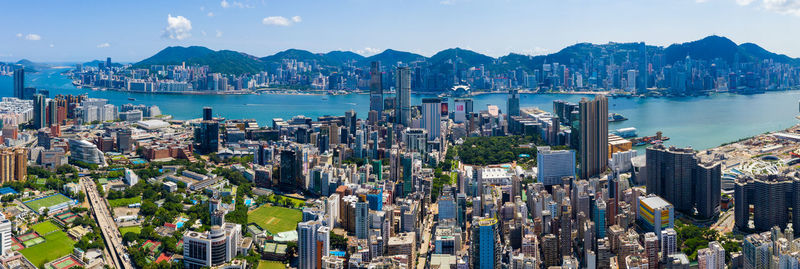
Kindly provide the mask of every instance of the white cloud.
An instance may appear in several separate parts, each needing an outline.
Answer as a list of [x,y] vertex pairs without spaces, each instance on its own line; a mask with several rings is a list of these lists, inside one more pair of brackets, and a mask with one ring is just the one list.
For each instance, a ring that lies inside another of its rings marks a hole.
[[265,17],[262,21],[262,23],[266,25],[283,26],[289,26],[293,23],[290,20],[285,17],[281,16],[271,16],[269,17]]
[[457,0],[443,0],[439,2],[441,3],[439,4],[446,5],[452,5],[456,4]]
[[299,16],[294,16],[290,19],[295,23],[298,23],[302,21],[302,18]]
[[800,0],[763,0],[763,8],[770,11],[776,12],[782,14],[788,14],[798,16],[800,16]]
[[205,10],[205,7],[204,6],[200,6],[200,10],[201,12]]
[[382,50],[375,48],[370,47],[366,47],[363,49],[359,49],[355,51],[355,52],[364,56],[370,56],[381,52]]
[[232,1],[228,2],[227,0],[223,0],[220,2],[220,6],[223,8],[235,7],[240,8],[253,8],[254,6],[250,4],[246,4],[238,1]]
[[27,40],[33,41],[37,41],[42,39],[40,35],[36,34],[28,34],[23,37]]
[[226,8],[230,7],[229,1],[228,3],[226,0],[222,0],[220,3],[220,5],[222,8]]
[[176,16],[174,17],[169,14],[167,19],[168,25],[163,32],[162,37],[171,39],[182,40],[190,37],[192,28],[191,21],[186,18],[182,16]]
[[517,49],[511,48],[509,50],[514,53],[531,56],[542,55],[549,53],[549,49],[536,46],[532,48]]
[[217,38],[222,37],[223,32],[219,30],[216,30],[216,36]]
[[201,30],[201,34],[204,36],[208,35],[207,34],[204,30]]
[[207,15],[209,17],[214,17],[214,13],[212,12],[208,12]]
[[708,2],[708,0],[695,0],[696,3],[703,3]]
[[54,48],[55,46],[55,45],[51,43],[52,44],[49,44],[50,49],[51,48]]
[[745,6],[749,5],[756,0],[736,0],[736,2],[738,5]]
[[104,43],[99,44],[98,43],[97,48],[106,48],[110,47],[110,43],[106,42]]
[[24,35],[22,33],[18,33],[17,32],[16,37],[20,38]]

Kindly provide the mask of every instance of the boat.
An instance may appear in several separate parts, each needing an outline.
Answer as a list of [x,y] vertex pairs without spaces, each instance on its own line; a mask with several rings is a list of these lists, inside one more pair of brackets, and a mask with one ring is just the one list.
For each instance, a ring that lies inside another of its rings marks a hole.
[[608,117],[608,121],[611,122],[615,122],[628,120],[628,118],[616,113],[609,113]]
[[129,101],[136,101],[136,99],[134,98],[128,98]]

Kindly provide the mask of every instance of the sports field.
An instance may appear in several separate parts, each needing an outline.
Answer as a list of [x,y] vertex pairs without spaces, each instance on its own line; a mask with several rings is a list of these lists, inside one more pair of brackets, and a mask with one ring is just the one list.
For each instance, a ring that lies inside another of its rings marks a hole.
[[34,231],[40,235],[46,235],[52,232],[60,230],[60,228],[56,225],[50,221],[45,221],[33,225],[32,228]]
[[273,234],[286,231],[295,230],[298,222],[302,221],[302,213],[300,210],[287,208],[264,205],[248,213],[248,222],[252,222],[257,224],[268,231]]
[[109,204],[112,208],[115,207],[126,207],[131,204],[140,203],[141,203],[141,201],[142,197],[132,197],[130,198],[123,198],[111,200],[108,200]]
[[52,206],[71,201],[71,199],[67,197],[62,194],[57,194],[37,199],[30,201],[24,203],[33,210],[38,212],[40,208],[44,207],[48,208]]
[[46,236],[44,236],[45,242],[34,246],[23,249],[20,252],[34,265],[41,268],[45,261],[51,261],[73,252],[75,242],[68,237],[67,234],[62,231],[55,231]]
[[128,227],[120,227],[119,230],[120,230],[120,234],[123,235],[127,233],[128,232],[133,232],[139,234],[141,231],[142,227],[140,226],[130,226]]
[[276,261],[260,260],[257,269],[284,269],[287,267],[283,263]]
[[64,211],[66,212],[59,213],[53,216],[55,217],[62,221],[66,223],[71,223],[77,219],[78,217],[77,215],[70,211]]

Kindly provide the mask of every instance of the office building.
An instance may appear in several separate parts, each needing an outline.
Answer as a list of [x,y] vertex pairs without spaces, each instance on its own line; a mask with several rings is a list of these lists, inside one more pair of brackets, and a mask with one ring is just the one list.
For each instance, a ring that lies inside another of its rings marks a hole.
[[12,222],[6,218],[4,214],[0,214],[0,256],[5,257],[13,252],[12,245],[13,244],[12,237]]
[[454,123],[462,123],[467,122],[467,116],[473,112],[473,100],[470,98],[456,98],[454,101]]
[[441,98],[422,98],[422,120],[421,125],[423,129],[427,132],[429,141],[435,140],[441,136]]
[[721,188],[721,168],[719,163],[701,163],[696,156],[693,149],[687,148],[666,147],[660,144],[648,148],[646,156],[646,187],[648,194],[656,194],[674,205],[676,210],[693,216],[696,209],[698,218],[707,219],[714,218],[719,212],[719,208]]
[[509,117],[512,116],[519,116],[520,114],[520,99],[519,95],[518,90],[509,90],[508,94],[507,105],[507,114]]
[[47,115],[46,104],[47,106],[46,98],[40,94],[35,94],[34,97],[34,117],[33,126],[35,129],[39,129],[47,127]]
[[227,223],[221,226],[212,226],[210,230],[202,233],[191,231],[186,231],[183,236],[184,245],[183,252],[184,267],[188,269],[198,269],[219,266],[229,262],[238,255],[240,245],[242,238],[242,234],[241,225],[237,224]]
[[651,269],[659,269],[659,242],[658,238],[656,234],[651,232],[644,233],[644,247],[645,251],[644,256],[648,261],[649,267]]
[[411,112],[410,97],[412,73],[410,67],[398,67],[397,72],[397,84],[396,88],[397,94],[397,106],[395,109],[397,112],[395,116],[397,118],[396,122],[406,127],[410,126],[411,122]]
[[668,228],[663,230],[661,234],[659,239],[661,243],[662,259],[667,259],[668,256],[676,253],[680,250],[677,247],[677,242],[678,238],[677,233],[673,228]]
[[588,179],[601,174],[606,170],[608,163],[608,101],[605,96],[597,95],[594,100],[590,101],[584,97],[579,103],[579,134],[580,172],[580,179]]
[[636,83],[636,88],[633,94],[645,94],[647,90],[648,84],[648,78],[649,74],[648,65],[648,60],[646,52],[646,45],[644,41],[639,44],[638,76],[638,80]]
[[117,143],[118,151],[125,154],[130,153],[133,151],[133,144],[132,133],[131,129],[126,128],[117,132]]
[[660,237],[663,230],[665,229],[674,227],[674,210],[673,205],[658,196],[651,195],[646,197],[639,197],[638,203],[639,205],[637,223],[642,231],[655,233],[656,235]]
[[472,228],[472,236],[470,254],[472,261],[471,268],[480,269],[495,269],[500,268],[501,262],[500,263],[501,254],[498,221],[494,218],[480,218],[473,221]]
[[369,207],[368,203],[365,201],[358,201],[355,205],[355,232],[356,238],[361,239],[367,239],[369,235],[370,220]]
[[606,236],[606,219],[607,205],[604,199],[596,199],[593,207],[592,220],[595,226],[595,232],[596,238],[602,238]]
[[25,99],[24,96],[24,87],[25,83],[24,74],[25,73],[24,68],[20,66],[20,67],[14,70],[13,73],[13,96],[19,99]]
[[387,255],[390,256],[399,255],[403,255],[407,257],[407,264],[408,268],[413,268],[412,266],[416,264],[416,235],[413,231],[409,233],[399,233],[395,236],[389,237],[387,245]]
[[370,76],[369,86],[370,90],[370,111],[378,111],[379,118],[383,111],[383,89],[382,74],[380,64],[377,60],[371,63]]
[[202,117],[203,121],[209,121],[213,120],[212,109],[211,107],[203,107],[203,115]]
[[105,165],[105,157],[102,151],[99,150],[96,145],[85,140],[70,139],[69,141],[70,155],[70,159],[83,162],[90,164],[97,164],[102,166]]
[[203,120],[194,130],[194,137],[195,149],[198,153],[203,155],[217,152],[219,149],[219,122],[212,120]]
[[549,147],[538,147],[537,150],[538,181],[544,184],[545,186],[558,185],[563,183],[562,179],[566,177],[575,177],[575,154],[573,150],[553,150]]

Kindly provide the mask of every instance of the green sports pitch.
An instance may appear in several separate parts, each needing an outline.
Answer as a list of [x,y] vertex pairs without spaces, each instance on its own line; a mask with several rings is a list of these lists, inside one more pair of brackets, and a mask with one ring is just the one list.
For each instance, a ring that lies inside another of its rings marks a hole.
[[24,255],[28,260],[36,266],[41,267],[45,262],[54,260],[73,252],[75,242],[67,236],[67,234],[62,231],[56,231],[44,236],[45,242],[20,250],[20,253]]
[[53,195],[25,202],[26,205],[33,210],[38,212],[40,208],[44,207],[46,208],[66,202],[72,201],[71,199],[61,194]]
[[255,223],[265,229],[269,232],[274,234],[276,233],[295,230],[298,222],[302,221],[302,213],[300,210],[287,208],[264,205],[248,213],[248,222]]

